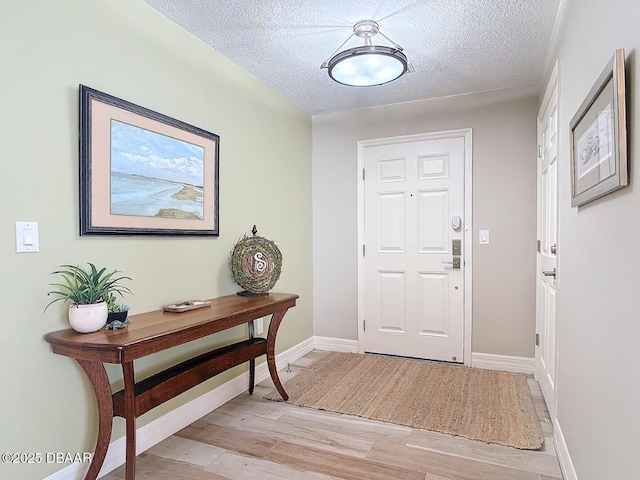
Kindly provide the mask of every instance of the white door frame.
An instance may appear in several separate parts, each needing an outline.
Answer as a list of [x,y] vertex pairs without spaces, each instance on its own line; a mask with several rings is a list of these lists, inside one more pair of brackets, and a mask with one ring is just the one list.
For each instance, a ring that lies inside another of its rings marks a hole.
[[370,147],[415,141],[432,140],[456,137],[463,137],[465,146],[464,159],[464,258],[464,365],[471,366],[472,308],[472,243],[473,239],[472,202],[472,128],[461,129],[375,139],[359,141],[357,145],[357,212],[358,230],[357,239],[358,275],[358,353],[364,353],[364,261],[363,253],[364,235],[364,185],[363,174],[365,162],[365,148]]

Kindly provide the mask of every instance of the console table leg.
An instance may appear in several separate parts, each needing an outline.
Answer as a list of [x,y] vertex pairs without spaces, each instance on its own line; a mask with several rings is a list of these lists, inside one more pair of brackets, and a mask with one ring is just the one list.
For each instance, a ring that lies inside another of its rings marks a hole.
[[[251,359],[249,363],[249,372],[250,376],[249,387],[249,394],[252,395],[254,390],[255,382],[255,359]],[[248,327],[249,339],[254,339],[254,324],[253,320],[248,323]]]
[[136,454],[136,417],[135,394],[135,376],[133,362],[122,363],[124,387],[124,395],[126,434],[126,449],[125,472],[125,480],[135,480]]
[[249,362],[249,371],[250,377],[249,390],[249,394],[252,395],[254,391],[255,383],[255,359],[251,359]]
[[273,382],[276,388],[285,402],[289,399],[288,395],[284,389],[279,378],[275,358],[275,344],[277,331],[282,320],[287,311],[286,309],[285,311],[275,312],[272,316],[268,330],[267,341],[267,354],[266,352],[268,368]]
[[84,371],[92,385],[96,399],[98,410],[98,433],[95,450],[89,469],[84,480],[95,480],[97,477],[105,459],[109,444],[112,430],[113,410],[111,386],[105,368],[101,362],[92,362],[84,360],[75,359]]

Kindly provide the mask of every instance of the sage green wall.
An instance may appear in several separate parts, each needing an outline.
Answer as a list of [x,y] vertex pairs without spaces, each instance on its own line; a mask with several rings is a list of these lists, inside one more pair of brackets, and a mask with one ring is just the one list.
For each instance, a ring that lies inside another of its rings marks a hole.
[[[161,305],[189,298],[209,298],[238,292],[229,273],[228,256],[233,244],[256,223],[261,234],[276,241],[284,255],[283,272],[275,290],[299,293],[299,305],[287,314],[280,330],[277,348],[280,352],[312,337],[311,185],[311,118],[266,86],[138,0],[25,0],[0,6],[0,159],[2,166],[0,241],[2,328],[0,337],[2,394],[0,402],[0,452],[84,452],[93,450],[96,432],[94,399],[87,381],[73,360],[53,354],[43,338],[44,333],[68,327],[64,305],[57,304],[43,314],[53,270],[60,264],[92,262],[121,270],[133,278],[134,296],[127,298],[134,314],[158,309]],[[81,83],[220,135],[220,234],[219,238],[78,237],[78,87]],[[138,367],[147,372],[204,348],[246,335],[246,328],[239,328],[137,363]],[[37,221],[40,229],[40,253],[16,254],[14,221]],[[245,370],[241,366],[198,387],[142,417],[139,426]],[[56,464],[16,465],[0,464],[0,478],[38,479],[65,466]],[[117,420],[114,438],[123,435],[123,424]],[[113,381],[118,383],[119,373],[116,367],[108,369]]]

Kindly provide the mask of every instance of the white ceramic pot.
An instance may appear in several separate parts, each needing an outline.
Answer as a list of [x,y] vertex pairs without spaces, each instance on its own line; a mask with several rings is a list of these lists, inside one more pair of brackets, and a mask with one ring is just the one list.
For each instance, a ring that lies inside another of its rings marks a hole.
[[79,333],[86,333],[98,331],[105,326],[108,314],[107,303],[105,302],[101,302],[96,304],[80,305],[71,305],[69,308],[69,321],[72,328]]

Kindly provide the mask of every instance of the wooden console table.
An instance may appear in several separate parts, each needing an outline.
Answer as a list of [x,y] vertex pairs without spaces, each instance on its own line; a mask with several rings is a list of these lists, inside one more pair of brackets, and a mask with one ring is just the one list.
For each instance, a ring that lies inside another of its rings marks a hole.
[[[275,360],[275,345],[278,328],[287,310],[295,305],[298,294],[273,293],[262,296],[242,296],[234,295],[213,299],[210,306],[181,313],[168,313],[161,310],[132,316],[128,327],[120,330],[101,330],[94,333],[82,334],[70,329],[45,334],[45,340],[51,344],[54,353],[74,358],[82,368],[92,384],[98,407],[98,433],[95,452],[85,479],[95,480],[105,459],[111,436],[113,418],[117,416],[125,418],[126,428],[126,480],[134,480],[136,453],[136,418],[173,397],[234,366],[250,361],[249,393],[253,393],[255,377],[255,358],[266,354],[269,372],[278,391],[284,399],[289,399],[278,377]],[[249,339],[217,349],[182,362],[136,383],[134,368],[134,360],[246,323],[249,327]],[[113,392],[103,363],[122,364],[124,388],[117,392]],[[254,337],[252,320],[272,314],[266,338]]]

